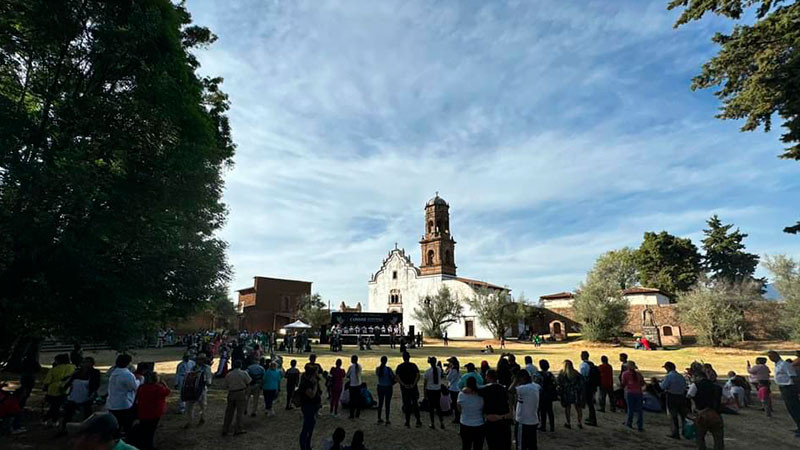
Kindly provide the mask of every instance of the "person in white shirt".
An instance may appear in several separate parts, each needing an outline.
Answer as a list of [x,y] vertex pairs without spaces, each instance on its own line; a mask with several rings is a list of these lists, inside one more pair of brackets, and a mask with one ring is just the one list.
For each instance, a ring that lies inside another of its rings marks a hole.
[[430,408],[430,428],[435,430],[435,414],[438,414],[441,429],[445,429],[440,401],[441,399],[441,393],[443,378],[442,370],[437,365],[437,359],[429,356],[428,361],[430,368],[423,374],[425,398],[428,400]]
[[[195,366],[195,362],[189,358],[190,356],[187,352],[183,357],[181,362],[178,365],[176,369],[174,389],[179,393],[183,386],[183,381],[187,373],[189,373]],[[179,413],[184,414],[186,409],[186,403],[179,398],[178,404]]]
[[531,380],[530,374],[526,371],[518,371],[516,378],[516,390],[517,402],[515,412],[515,419],[517,423],[516,434],[517,450],[537,450],[537,440],[536,431],[539,424],[538,412],[540,389],[542,388]]
[[798,387],[794,383],[792,377],[795,373],[793,368],[788,362],[784,361],[776,351],[771,351],[767,353],[768,358],[775,364],[774,376],[775,382],[778,386],[783,400],[789,413],[798,428],[794,432],[796,437],[800,437],[800,398],[798,398]]
[[538,368],[534,365],[532,357],[529,355],[524,357],[525,365],[525,369],[530,375],[532,379],[535,378],[538,373]]
[[460,428],[459,432],[462,442],[462,450],[482,450],[485,435],[484,424],[484,416],[483,412],[484,402],[483,398],[478,392],[477,380],[473,377],[467,379],[466,386],[458,395],[457,400],[457,409],[461,411],[460,418]]
[[[448,359],[446,378],[448,382],[448,390],[452,404],[456,404],[460,392],[459,383],[461,377],[459,360],[454,356],[453,356]],[[453,423],[456,424],[460,423],[460,412],[457,407],[454,411],[454,418]]]
[[136,392],[139,386],[139,382],[129,367],[132,361],[132,356],[125,354],[118,356],[115,362],[115,366],[111,369],[108,382],[108,396],[106,402],[106,408],[117,419],[122,433],[127,434],[130,430],[134,420],[135,412],[133,408]]
[[358,362],[358,355],[352,355],[351,360],[351,365],[348,369],[346,375],[349,381],[349,398],[350,418],[360,417],[362,403],[361,399],[362,367]]

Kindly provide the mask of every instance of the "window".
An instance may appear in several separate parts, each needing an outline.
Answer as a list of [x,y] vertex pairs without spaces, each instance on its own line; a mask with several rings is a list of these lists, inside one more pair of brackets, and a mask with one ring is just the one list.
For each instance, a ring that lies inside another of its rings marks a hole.
[[673,331],[671,326],[663,326],[662,329],[662,335],[666,337],[667,336],[673,336]]
[[428,250],[427,255],[427,265],[433,265],[434,263],[434,257],[435,253],[434,250]]
[[396,280],[397,278],[397,271],[393,271],[392,274],[392,279]]
[[400,304],[401,300],[400,291],[396,289],[392,289],[389,294],[389,304]]
[[434,232],[434,222],[432,221],[428,221],[428,233],[430,234]]

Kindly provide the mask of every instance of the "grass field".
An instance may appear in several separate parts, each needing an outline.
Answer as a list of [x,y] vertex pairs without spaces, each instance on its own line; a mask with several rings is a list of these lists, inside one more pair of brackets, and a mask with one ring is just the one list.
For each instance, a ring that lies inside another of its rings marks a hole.
[[[225,392],[212,385],[206,423],[202,428],[182,429],[186,417],[174,413],[177,396],[174,392],[169,401],[170,411],[161,422],[156,439],[159,449],[181,448],[218,449],[235,447],[288,449],[297,448],[301,417],[299,411],[284,411],[285,396],[280,396],[276,417],[266,418],[261,408],[257,417],[247,417],[244,424],[249,434],[224,438],[220,434],[225,402]],[[515,354],[521,364],[524,355],[531,355],[537,363],[540,358],[549,360],[554,371],[561,368],[566,358],[578,362],[580,350],[587,349],[598,364],[601,355],[607,355],[616,371],[618,354],[624,351],[643,371],[646,377],[663,374],[661,367],[665,361],[673,361],[681,369],[696,359],[712,363],[723,380],[730,369],[744,374],[747,360],[763,354],[767,348],[778,348],[790,357],[792,347],[785,344],[754,344],[745,348],[719,349],[688,347],[677,350],[647,352],[575,341],[567,343],[549,343],[537,349],[526,343],[509,343],[506,350]],[[555,433],[539,433],[540,448],[623,448],[652,450],[696,447],[696,443],[683,440],[677,442],[665,437],[669,432],[668,420],[665,414],[645,413],[645,432],[641,433],[623,428],[624,413],[598,413],[599,428],[586,427],[582,430],[563,428],[564,417],[562,408],[555,403],[557,427]],[[348,439],[356,429],[364,430],[369,449],[451,449],[460,447],[457,426],[448,423],[445,430],[404,428],[397,387],[392,402],[392,422],[391,426],[376,425],[376,411],[364,411],[360,419],[350,420],[345,417],[330,418],[328,407],[324,406],[314,434],[314,448],[321,448],[321,443],[338,425],[347,430]],[[793,425],[780,400],[775,398],[775,415],[770,419],[755,409],[744,409],[739,416],[725,416],[725,444],[728,449],[762,448],[779,449],[800,449],[800,439],[794,438],[790,431]],[[412,350],[412,359],[422,368],[426,367],[426,358],[431,355],[441,359],[456,355],[462,363],[472,362],[478,365],[485,359],[494,367],[500,354],[483,355],[481,342],[451,342],[449,348],[437,343],[430,343],[422,349]],[[31,419],[28,433],[0,440],[0,447],[14,449],[49,449],[66,448],[65,438],[53,438],[54,431],[38,427]],[[134,361],[155,361],[157,371],[170,381],[183,350],[176,348],[142,350],[135,353]],[[390,365],[395,366],[400,363],[399,351],[384,346],[358,353],[368,382],[374,392],[375,377],[373,369],[384,354],[390,357]],[[356,349],[346,347],[344,352],[334,354],[320,348],[318,360],[326,370],[331,367],[337,358],[342,358],[346,368],[350,356]],[[87,354],[95,357],[100,368],[107,368],[113,361],[115,353],[107,351]],[[37,415],[42,394],[39,390],[28,404]],[[288,360],[294,357],[303,365],[308,354],[283,356]],[[47,364],[53,355],[42,354],[42,363]]]

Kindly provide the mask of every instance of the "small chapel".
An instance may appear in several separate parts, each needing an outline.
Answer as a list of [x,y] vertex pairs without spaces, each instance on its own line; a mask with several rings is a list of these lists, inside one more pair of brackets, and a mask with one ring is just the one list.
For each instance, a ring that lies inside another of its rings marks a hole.
[[[411,325],[419,332],[421,327],[412,316],[413,311],[426,296],[433,296],[445,285],[452,294],[463,300],[475,296],[479,288],[485,288],[490,290],[510,292],[508,288],[481,281],[457,276],[457,267],[455,263],[455,241],[451,233],[449,204],[437,194],[425,204],[424,221],[424,234],[419,242],[421,253],[420,265],[416,266],[404,249],[393,248],[383,261],[378,271],[370,277],[367,308],[368,312],[400,312],[403,317],[403,326],[407,331]],[[465,301],[463,315],[458,321],[446,327],[448,338],[465,338],[488,339],[493,337],[489,331],[479,320]]]

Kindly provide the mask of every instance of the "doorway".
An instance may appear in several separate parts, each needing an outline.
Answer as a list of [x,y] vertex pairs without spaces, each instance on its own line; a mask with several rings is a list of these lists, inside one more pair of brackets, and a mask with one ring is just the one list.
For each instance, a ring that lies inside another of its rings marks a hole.
[[465,334],[464,332],[465,337],[474,337],[474,321],[472,320],[465,320]]

